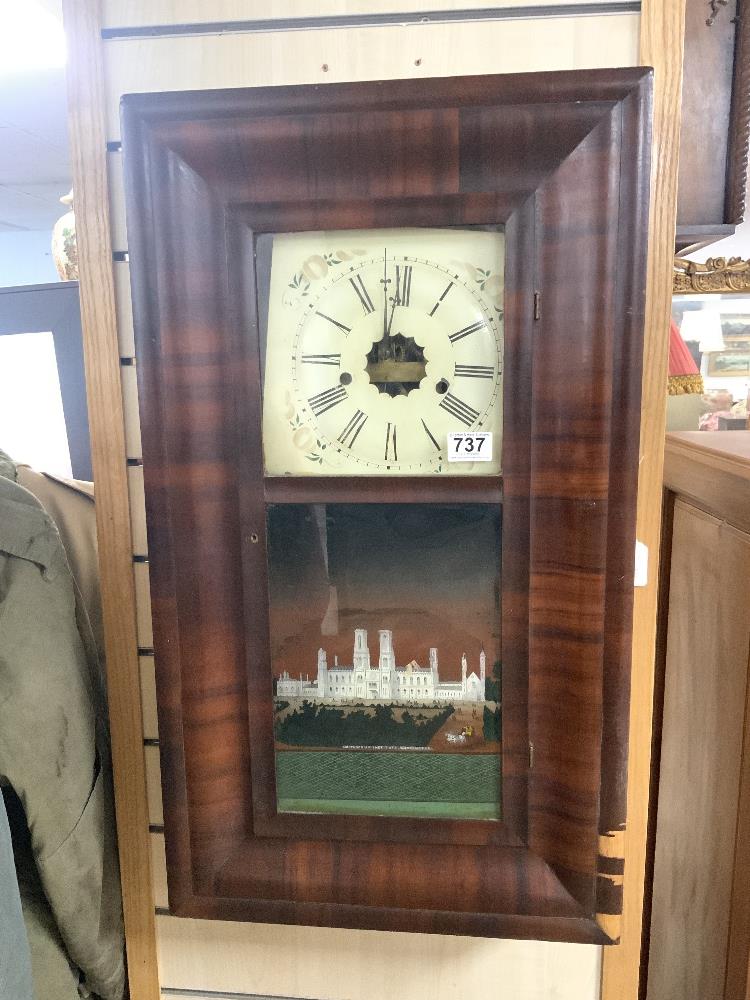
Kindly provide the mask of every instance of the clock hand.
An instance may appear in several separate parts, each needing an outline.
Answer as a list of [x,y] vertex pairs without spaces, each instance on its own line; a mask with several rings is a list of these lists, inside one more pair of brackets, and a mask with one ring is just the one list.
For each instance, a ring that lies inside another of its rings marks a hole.
[[387,277],[387,247],[384,250],[384,267],[383,288],[384,292],[383,315],[383,340],[387,339],[389,326],[387,319],[388,300],[387,289],[388,282]]
[[384,334],[384,338],[389,337],[393,320],[396,304],[395,297],[392,301],[392,306],[390,316]]

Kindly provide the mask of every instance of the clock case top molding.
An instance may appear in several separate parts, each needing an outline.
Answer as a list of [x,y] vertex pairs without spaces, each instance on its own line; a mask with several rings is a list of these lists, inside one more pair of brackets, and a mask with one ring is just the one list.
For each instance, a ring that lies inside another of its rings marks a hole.
[[[649,177],[651,70],[631,69],[125,96],[122,105],[128,224],[142,428],[170,909],[176,915],[349,927],[609,943],[617,937],[625,814],[630,639]],[[502,502],[503,822],[366,817],[270,815],[253,790],[273,780],[265,519],[267,502]],[[503,477],[264,477],[261,444],[261,383],[253,247],[258,232],[503,225],[506,239]]]

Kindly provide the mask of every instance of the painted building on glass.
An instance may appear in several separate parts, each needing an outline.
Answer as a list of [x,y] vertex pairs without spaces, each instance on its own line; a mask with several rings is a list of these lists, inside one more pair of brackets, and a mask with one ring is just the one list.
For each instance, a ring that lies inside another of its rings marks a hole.
[[408,703],[476,703],[485,701],[486,657],[483,649],[479,656],[479,673],[469,672],[466,653],[461,658],[461,679],[455,682],[441,681],[439,676],[437,647],[429,649],[429,666],[422,667],[414,659],[402,667],[396,667],[392,630],[380,629],[379,634],[379,656],[377,665],[372,664],[365,629],[355,629],[352,665],[340,665],[336,657],[333,666],[328,665],[326,651],[321,648],[318,652],[316,679],[305,677],[293,678],[285,670],[277,680],[277,697],[336,702],[342,701]]

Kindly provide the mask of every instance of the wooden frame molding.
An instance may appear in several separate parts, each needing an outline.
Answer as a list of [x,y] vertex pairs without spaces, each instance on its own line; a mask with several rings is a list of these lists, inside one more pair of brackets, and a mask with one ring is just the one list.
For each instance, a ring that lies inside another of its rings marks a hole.
[[115,798],[130,995],[136,1000],[158,1000],[159,995],[143,743],[126,458],[109,221],[105,144],[104,93],[99,4],[93,1],[64,0],[64,20],[69,49],[67,73],[70,143],[76,203],[77,238],[80,270],[79,281],[93,471],[96,488],[96,510]]

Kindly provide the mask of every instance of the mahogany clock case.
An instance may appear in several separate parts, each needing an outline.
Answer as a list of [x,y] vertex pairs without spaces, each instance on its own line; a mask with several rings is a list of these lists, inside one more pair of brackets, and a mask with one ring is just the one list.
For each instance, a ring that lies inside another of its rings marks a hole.
[[[142,428],[170,910],[177,915],[335,926],[609,943],[621,905],[622,861],[599,844],[616,842],[625,825],[629,668],[648,192],[651,70],[631,69],[126,96],[122,107],[128,226]],[[266,505],[294,503],[502,503],[502,822],[285,814],[275,812],[266,553]],[[257,234],[399,227],[503,226],[506,239],[503,476],[264,477],[261,442],[261,387],[254,247]]]

